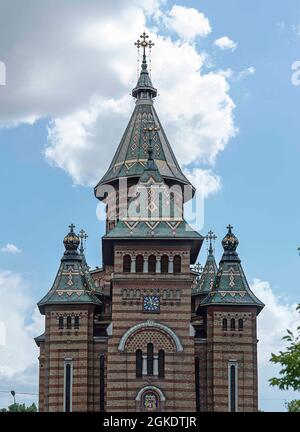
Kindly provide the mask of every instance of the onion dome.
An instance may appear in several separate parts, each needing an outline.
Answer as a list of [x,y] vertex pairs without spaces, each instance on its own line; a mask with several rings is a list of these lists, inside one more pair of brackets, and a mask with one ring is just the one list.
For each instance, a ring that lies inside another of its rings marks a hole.
[[79,246],[80,242],[80,238],[79,237],[74,231],[75,225],[72,224],[68,227],[70,228],[70,232],[66,235],[63,241],[66,250],[65,253],[68,254],[77,254],[77,250]]
[[224,253],[227,254],[237,255],[236,249],[237,249],[239,242],[238,238],[232,233],[232,229],[234,228],[230,225],[227,226],[228,232],[222,241],[222,245],[224,250]]

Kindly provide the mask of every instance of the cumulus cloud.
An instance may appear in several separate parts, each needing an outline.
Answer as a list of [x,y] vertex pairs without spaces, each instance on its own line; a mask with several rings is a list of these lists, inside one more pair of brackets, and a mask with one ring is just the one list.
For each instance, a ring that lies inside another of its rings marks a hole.
[[[0,271],[0,295],[1,299],[0,306],[0,314],[1,320],[5,333],[4,344],[0,346],[0,381],[4,378],[12,378],[16,373],[21,373],[38,361],[37,358],[38,353],[33,338],[41,332],[43,327],[43,317],[31,309],[34,302],[30,295],[30,291],[28,285],[19,274],[15,274],[9,271]],[[30,316],[28,323],[24,320]]]
[[197,36],[201,37],[205,37],[212,31],[209,20],[205,16],[204,14],[193,8],[189,8],[184,6],[174,5],[169,12],[165,15],[163,19],[166,26],[169,30],[176,32],[181,39],[190,42],[194,40]]
[[228,49],[232,51],[235,51],[238,45],[237,43],[232,40],[227,36],[223,36],[225,37],[217,38],[219,39],[215,40],[214,44],[221,49],[224,50]]
[[13,244],[7,243],[6,246],[5,246],[1,248],[1,252],[6,253],[15,254],[17,253],[21,253],[21,251],[17,246]]
[[295,330],[299,324],[299,314],[296,310],[296,304],[291,304],[282,296],[275,294],[269,282],[258,279],[254,279],[251,285],[251,288],[255,294],[265,305],[258,317],[257,323],[258,339],[258,360],[259,366],[258,370],[259,378],[259,407],[266,411],[286,411],[285,402],[294,399],[299,399],[299,393],[290,390],[286,391],[282,391],[275,387],[269,386],[269,378],[279,375],[280,365],[270,364],[271,353],[279,353],[280,350],[285,350],[287,343],[281,339],[286,335],[286,329]]
[[221,188],[221,180],[219,176],[215,174],[210,170],[206,170],[199,168],[195,168],[191,169],[185,169],[184,172],[187,177],[190,181],[196,188],[197,191],[205,200],[209,195],[217,193]]
[[[37,308],[33,309],[34,301],[30,294],[30,287],[20,274],[16,274],[10,271],[0,271],[0,295],[1,299],[0,306],[0,380],[2,389],[13,389],[17,391],[17,401],[28,403],[37,402],[38,382],[38,349],[33,339],[37,335],[41,334],[44,328],[44,317],[41,316]],[[0,393],[0,408],[6,407],[12,403],[12,396],[8,393]],[[28,393],[33,393],[33,395],[20,394],[20,392]]]
[[296,310],[296,304],[290,304],[274,294],[270,285],[268,282],[255,279],[252,284],[252,289],[255,294],[265,305],[265,307],[258,317],[258,336],[260,341],[259,344],[259,360],[261,364],[268,364],[272,352],[275,353],[286,346],[286,341],[282,341],[282,337],[286,335],[286,329],[295,330],[299,324],[299,314]]
[[[50,3],[45,16],[45,2],[28,1],[25,5],[7,0],[6,14],[0,16],[1,39],[0,48],[8,70],[7,86],[1,88],[0,123],[12,125],[24,121],[31,123],[40,118],[49,118],[48,135],[48,145],[44,151],[48,162],[66,171],[72,178],[75,184],[94,185],[102,176],[106,170],[125,128],[134,105],[129,93],[136,82],[136,52],[132,43],[142,31],[147,30],[147,18],[153,18],[158,26],[150,34],[156,45],[152,55],[153,81],[159,90],[156,107],[179,162],[188,170],[203,163],[213,165],[219,152],[224,150],[228,142],[236,133],[233,114],[235,106],[229,94],[228,75],[218,71],[205,72],[203,67],[207,57],[204,53],[199,52],[192,43],[195,37],[207,35],[211,30],[208,19],[200,12],[195,9],[175,5],[164,14],[161,8],[163,1],[155,0],[118,0],[101,4],[95,0],[84,3],[78,0],[66,0],[55,7]],[[158,34],[167,25],[181,36],[177,41]]]

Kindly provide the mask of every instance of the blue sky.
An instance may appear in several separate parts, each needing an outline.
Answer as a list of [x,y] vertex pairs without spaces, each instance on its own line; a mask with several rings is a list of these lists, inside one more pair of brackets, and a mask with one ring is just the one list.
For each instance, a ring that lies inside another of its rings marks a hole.
[[[222,90],[236,104],[218,126],[222,134],[223,148],[219,146],[213,161],[210,158],[217,145],[211,141],[202,145],[209,148],[203,157],[191,158],[188,169],[200,169],[218,176],[218,185],[207,191],[207,199],[205,200],[205,224],[202,233],[212,228],[218,236],[216,254],[218,260],[221,254],[219,244],[226,227],[231,222],[240,241],[239,252],[250,284],[258,280],[258,292],[271,298],[273,309],[262,319],[265,333],[268,325],[265,320],[278,319],[278,327],[273,336],[271,347],[280,348],[280,337],[286,328],[296,323],[293,304],[299,302],[299,257],[296,248],[300,246],[300,203],[298,198],[299,157],[300,157],[299,103],[300,104],[300,87],[292,84],[292,64],[300,59],[300,7],[297,1],[271,2],[271,0],[241,2],[237,0],[158,2],[158,6],[150,0],[147,12],[138,0],[132,2],[120,1],[120,18],[124,9],[130,26],[129,36],[124,36],[130,60],[126,64],[127,51],[112,45],[112,49],[92,46],[91,39],[97,44],[97,25],[105,26],[105,18],[109,22],[112,12],[91,0],[83,7],[84,24],[91,22],[91,31],[85,31],[87,45],[83,45],[85,56],[89,48],[91,55],[85,57],[85,69],[80,70],[81,76],[74,65],[64,72],[60,54],[65,58],[66,66],[71,60],[73,45],[67,45],[69,34],[60,34],[66,46],[56,47],[50,37],[42,36],[38,47],[30,22],[45,13],[42,5],[27,11],[19,34],[12,36],[8,25],[0,25],[0,59],[7,64],[7,86],[0,86],[1,221],[0,250],[8,244],[16,245],[22,251],[18,253],[0,252],[0,272],[10,272],[8,283],[13,275],[20,275],[19,291],[31,304],[24,305],[25,326],[35,325],[30,331],[37,330],[41,322],[32,317],[35,304],[51,286],[63,251],[62,242],[68,226],[72,221],[79,229],[84,228],[89,235],[86,255],[90,266],[101,266],[100,240],[105,225],[96,218],[96,202],[92,187],[94,176],[89,176],[89,164],[93,158],[93,171],[99,179],[104,172],[114,147],[116,148],[133,106],[128,95],[135,84],[135,47],[126,42],[126,37],[133,42],[140,34],[141,23],[146,19],[147,28],[161,36],[156,42],[157,50],[174,48],[189,62],[181,46],[184,43],[191,47],[191,54],[197,53],[206,57],[201,66],[201,76],[226,70],[228,89]],[[100,98],[114,98],[114,109],[105,111],[105,117],[96,117],[101,123],[101,132],[94,123],[92,132],[99,142],[93,143],[96,154],[78,153],[78,146],[72,146],[74,139],[70,131],[74,124],[77,126],[81,110],[88,111],[89,102],[97,93]],[[182,152],[171,123],[164,122],[172,114],[177,123],[180,121],[173,112],[173,107],[166,106],[168,93],[176,96],[176,88],[165,86],[166,79],[159,77],[163,67],[153,51],[152,78],[160,93],[156,106],[172,145],[174,136],[174,149]],[[175,4],[186,9],[194,8],[209,21],[210,31],[187,36],[186,29],[174,30],[175,17],[170,12]],[[261,365],[260,405],[265,410],[282,410],[285,398],[295,397],[290,393],[271,390],[266,383],[268,363]],[[16,385],[23,391],[36,392],[36,384],[30,385],[21,374],[31,374],[31,358],[26,360],[28,370],[17,364],[10,374],[2,371],[4,386]],[[54,13],[50,32],[64,21],[69,25],[73,18],[66,13],[71,10],[67,0],[59,18]],[[0,8],[9,5],[5,22],[15,27],[14,2],[0,0]],[[226,36],[237,44],[235,49],[221,49],[214,41]],[[0,366],[14,354],[13,347],[0,347]],[[209,95],[195,88],[193,105],[201,105]],[[116,62],[115,76],[102,69],[102,63]],[[59,145],[49,138],[49,128],[57,134]],[[45,156],[46,149],[56,149],[47,159]],[[231,120],[236,132],[223,124]],[[219,80],[212,92],[221,93]],[[80,11],[80,2],[73,3],[75,10]],[[205,251],[203,250],[199,261],[205,261]],[[193,141],[191,150],[200,151]],[[102,20],[93,19],[94,10]],[[70,84],[66,78],[72,69]],[[126,32],[120,23],[120,34]],[[182,106],[190,101],[182,99]],[[179,67],[175,62],[170,69]],[[58,67],[53,60],[61,61]],[[135,18],[140,20],[135,28]],[[4,405],[8,399],[0,399]]]

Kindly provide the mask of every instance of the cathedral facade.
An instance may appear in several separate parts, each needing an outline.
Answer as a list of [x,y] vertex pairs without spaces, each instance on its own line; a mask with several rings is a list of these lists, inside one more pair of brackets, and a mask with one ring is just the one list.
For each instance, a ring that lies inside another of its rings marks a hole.
[[[143,49],[143,60],[138,83],[132,92],[137,104],[108,170],[95,188],[95,196],[106,205],[106,231],[102,238],[102,268],[90,269],[86,261],[84,251],[85,232],[76,233],[73,224],[64,240],[64,252],[53,286],[38,304],[40,312],[45,316],[45,332],[34,340],[40,348],[39,365],[39,411],[85,411],[104,412],[167,411],[171,412],[190,411],[258,411],[256,316],[264,306],[251,291],[241,265],[237,251],[238,241],[230,224],[222,243],[224,251],[218,267],[214,255],[214,236],[212,231],[204,238],[185,221],[184,204],[193,198],[195,190],[183,173],[172,150],[154,107],[154,99],[157,94],[148,71],[146,50],[153,45],[144,33],[136,44]],[[208,242],[208,255],[204,268],[194,266],[205,238]]]

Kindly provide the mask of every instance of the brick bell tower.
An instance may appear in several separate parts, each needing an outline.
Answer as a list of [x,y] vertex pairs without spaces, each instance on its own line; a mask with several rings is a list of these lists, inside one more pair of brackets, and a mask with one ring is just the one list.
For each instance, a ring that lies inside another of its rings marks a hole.
[[194,331],[191,325],[191,279],[190,265],[195,262],[203,240],[202,236],[188,226],[183,216],[184,188],[188,191],[189,198],[193,195],[194,189],[183,174],[176,160],[153,106],[153,99],[158,94],[152,84],[148,71],[145,50],[153,45],[144,33],[136,45],[143,48],[143,61],[139,80],[132,93],[136,100],[136,106],[127,128],[108,171],[95,189],[96,196],[107,203],[107,231],[102,240],[104,266],[112,266],[112,314],[107,359],[107,411],[195,411]]

